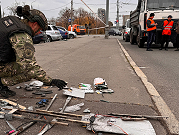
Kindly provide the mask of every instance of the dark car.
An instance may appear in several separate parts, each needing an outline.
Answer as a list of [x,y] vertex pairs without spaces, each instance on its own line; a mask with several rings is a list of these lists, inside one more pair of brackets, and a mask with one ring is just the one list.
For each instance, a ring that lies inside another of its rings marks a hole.
[[40,43],[41,42],[48,42],[47,38],[47,34],[46,36],[45,32],[41,31],[39,33],[35,35],[32,39],[33,39],[33,43],[36,44]]
[[66,39],[66,41],[69,37],[69,36],[67,31],[63,31],[63,30],[58,28],[58,30],[59,30],[62,37],[62,39]]
[[122,32],[117,29],[110,29],[108,33],[110,37],[110,35],[116,36],[117,35],[121,36],[122,34]]

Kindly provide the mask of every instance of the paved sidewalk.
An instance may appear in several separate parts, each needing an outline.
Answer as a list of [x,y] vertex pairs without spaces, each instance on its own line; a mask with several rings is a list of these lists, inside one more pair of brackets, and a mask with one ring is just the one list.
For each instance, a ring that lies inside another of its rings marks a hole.
[[[133,70],[126,59],[116,39],[112,38],[108,39],[104,39],[104,36],[82,36],[75,39],[71,39],[67,41],[59,41],[48,43],[39,44],[35,45],[36,51],[35,55],[38,63],[52,78],[57,78],[62,79],[68,82],[68,87],[78,87],[78,83],[87,83],[93,85],[93,80],[97,77],[101,77],[105,79],[107,83],[109,88],[114,90],[114,93],[110,94],[104,94],[104,98],[102,95],[96,93],[92,94],[86,94],[84,99],[73,99],[68,105],[74,105],[83,102],[85,104],[80,111],[75,112],[76,114],[80,114],[84,115],[83,110],[89,108],[92,113],[106,114],[111,113],[131,114],[146,115],[158,115],[149,95],[140,79]],[[61,134],[68,135],[75,135],[79,134],[83,135],[94,134],[93,132],[87,130],[77,123],[68,123],[71,124],[67,127],[59,125],[55,126],[45,134],[52,134],[57,135]],[[33,92],[28,92],[23,89],[16,89],[17,86],[23,86],[24,83],[11,87],[11,89],[16,91],[17,95],[12,99],[18,99],[18,103],[25,106],[36,106],[35,103],[40,100],[34,98],[38,96],[30,94]],[[62,91],[58,91],[56,87],[51,88],[54,92],[47,97],[54,96],[57,92],[58,98],[49,110],[58,111],[63,106],[67,97],[62,95]],[[167,134],[164,128],[159,121],[151,120],[151,122],[157,134],[158,135],[165,135]],[[21,134],[35,135],[39,131],[44,124],[40,123],[39,122]],[[0,124],[2,125],[0,128],[0,134],[5,130],[9,129],[7,125],[3,119],[0,119]],[[20,120],[14,120],[10,122],[16,127],[23,122]],[[104,100],[109,102],[102,102],[99,100]],[[32,98],[22,98],[23,96]],[[108,135],[105,132],[104,135]]]

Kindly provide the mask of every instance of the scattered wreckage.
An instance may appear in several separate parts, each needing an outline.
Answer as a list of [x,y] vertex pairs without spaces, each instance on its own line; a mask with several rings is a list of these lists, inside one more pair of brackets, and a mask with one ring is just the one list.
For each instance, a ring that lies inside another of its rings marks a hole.
[[[23,106],[16,103],[7,99],[0,99],[0,118],[5,120],[8,125],[11,129],[11,130],[5,132],[6,134],[13,135],[17,135],[21,133],[33,125],[38,122],[45,123],[42,130],[36,135],[42,135],[49,130],[55,125],[70,126],[69,122],[73,122],[80,123],[86,127],[86,129],[94,132],[104,132],[120,134],[131,135],[156,135],[155,131],[152,126],[152,125],[148,119],[156,119],[165,118],[162,116],[153,116],[141,115],[119,114],[113,113],[105,115],[91,113],[90,109],[86,108],[83,112],[89,114],[82,115],[71,113],[80,110],[83,105],[84,107],[84,102],[71,106],[67,106],[70,101],[73,97],[78,98],[84,99],[86,93],[94,93],[94,90],[92,89],[90,84],[79,83],[79,88],[67,88],[63,89],[63,94],[67,96],[64,106],[60,108],[59,112],[49,111],[50,108],[57,97],[57,94],[54,95],[50,102],[48,101],[51,99],[45,99],[44,94],[48,94],[46,93],[42,94],[43,99],[36,103],[38,107],[34,110],[32,106],[28,107]],[[94,85],[97,94],[101,94],[106,93],[112,93],[115,91],[108,89],[107,84],[104,79],[100,78],[94,78]],[[40,92],[42,84],[39,82],[34,82],[29,85],[26,85],[25,88],[34,93]],[[9,121],[13,120],[13,118],[17,118],[23,120],[29,120],[29,122],[21,125],[15,128],[11,125]],[[41,119],[45,116],[53,117],[52,121]],[[38,109],[42,107],[46,107],[45,110]],[[39,116],[37,117],[33,117],[33,113]],[[28,117],[22,114],[30,114]],[[46,89],[42,91],[47,91]],[[102,102],[106,102],[105,100]],[[20,88],[22,87],[17,87]]]

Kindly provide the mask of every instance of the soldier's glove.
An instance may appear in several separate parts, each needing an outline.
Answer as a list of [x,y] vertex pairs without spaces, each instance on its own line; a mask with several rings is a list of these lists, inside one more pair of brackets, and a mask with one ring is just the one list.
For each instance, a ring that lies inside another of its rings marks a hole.
[[52,79],[51,85],[54,85],[58,87],[59,89],[60,90],[64,88],[67,84],[65,81],[58,79]]

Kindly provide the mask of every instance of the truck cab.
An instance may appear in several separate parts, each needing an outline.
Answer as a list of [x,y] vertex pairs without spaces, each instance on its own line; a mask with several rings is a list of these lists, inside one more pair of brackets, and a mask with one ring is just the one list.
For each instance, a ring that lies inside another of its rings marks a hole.
[[[159,25],[157,25],[155,42],[156,44],[160,44],[161,43],[162,29],[162,25],[163,21],[167,19],[168,15],[172,15],[173,16],[172,21],[174,21],[174,25],[176,25],[176,23],[179,19],[179,0],[138,0],[138,4],[136,10],[132,11],[130,14],[131,29],[130,32],[130,40],[131,44],[137,43],[139,47],[143,47],[145,42],[147,41],[147,37],[146,20],[150,17],[148,16],[152,13],[156,14],[155,15],[153,20]],[[172,34],[170,40],[172,42],[174,47],[176,46],[176,35],[175,31],[172,31]]]
[[[86,30],[85,26],[76,24],[72,25],[72,31],[76,33],[78,35],[85,35],[86,31]],[[71,25],[69,25],[68,30],[69,31],[71,31]]]

